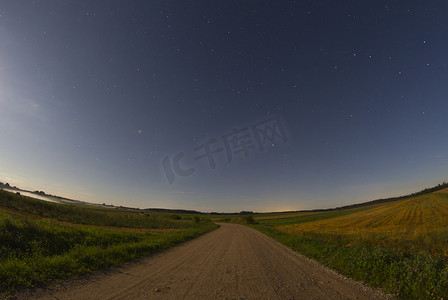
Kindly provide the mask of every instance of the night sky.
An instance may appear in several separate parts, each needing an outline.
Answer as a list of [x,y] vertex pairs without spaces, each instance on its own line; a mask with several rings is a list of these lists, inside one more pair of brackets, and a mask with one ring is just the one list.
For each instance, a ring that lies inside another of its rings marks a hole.
[[195,209],[205,211],[270,211],[327,208],[413,192],[446,181],[448,166],[448,2],[443,1],[35,1],[5,1],[0,2],[0,180],[17,186],[86,201],[144,208],[151,207]]

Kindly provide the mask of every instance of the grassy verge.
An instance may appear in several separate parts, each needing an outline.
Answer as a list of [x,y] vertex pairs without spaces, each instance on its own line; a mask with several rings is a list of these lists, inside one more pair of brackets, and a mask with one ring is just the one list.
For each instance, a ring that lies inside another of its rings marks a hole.
[[275,229],[271,226],[258,224],[250,226],[254,228],[296,251],[321,263],[351,278],[368,283],[373,286],[383,288],[388,292],[404,299],[440,299],[448,297],[448,259],[444,257],[435,257],[425,252],[410,254],[405,252],[395,251],[383,247],[365,246],[346,247],[336,243],[332,243],[314,238],[286,233]]
[[[45,285],[56,280],[73,278],[109,267],[116,266],[124,262],[145,257],[169,248],[215,229],[217,225],[205,220],[194,219],[187,220],[175,218],[168,214],[158,214],[152,217],[151,223],[146,223],[148,228],[158,227],[160,230],[156,232],[150,230],[134,229],[123,230],[119,227],[102,227],[87,218],[89,222],[96,225],[83,225],[65,222],[54,219],[38,217],[40,215],[23,214],[24,208],[16,212],[9,209],[0,208],[0,297],[7,297],[22,289]],[[137,213],[127,215],[128,224],[146,224],[138,220],[148,218]],[[18,199],[23,203],[28,203],[24,207],[36,206],[35,200],[14,195],[14,199]],[[76,207],[86,215],[98,212],[90,208]],[[122,220],[123,212],[116,212],[118,220]],[[108,216],[115,217],[113,212],[106,212]],[[45,202],[40,205],[48,208]],[[48,210],[41,210],[45,215]],[[172,227],[179,228],[174,231]]]

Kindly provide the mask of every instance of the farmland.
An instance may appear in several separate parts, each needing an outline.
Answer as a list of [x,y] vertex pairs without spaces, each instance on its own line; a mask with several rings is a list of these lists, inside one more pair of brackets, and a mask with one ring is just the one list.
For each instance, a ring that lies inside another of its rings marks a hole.
[[313,237],[334,242],[337,241],[345,245],[368,245],[372,244],[414,252],[423,251],[428,251],[437,256],[448,256],[448,194],[438,194],[434,193],[380,206],[339,217],[300,224],[277,226],[276,229],[288,233]]
[[106,208],[91,207],[84,205],[72,205],[51,203],[22,196],[0,190],[0,245],[1,249],[0,266],[0,295],[12,295],[18,290],[45,285],[64,279],[77,277],[156,253],[215,229],[215,225],[196,216],[182,216],[164,213],[151,213],[140,211],[117,210]]
[[[210,221],[245,224],[273,238],[292,249],[347,276],[383,290],[400,298],[439,299],[448,297],[448,189],[436,188],[427,190],[408,196],[375,201],[338,209],[297,212],[253,214],[247,211],[237,214],[199,214],[152,212],[140,210],[97,207],[78,204],[57,204],[29,198],[0,190],[0,242],[2,255],[0,259],[0,288],[2,295],[10,296],[24,288],[45,287],[69,278],[75,278],[156,253],[196,237],[217,227]],[[227,241],[222,241],[221,249],[207,254],[212,256],[228,246],[234,236],[228,232]],[[189,274],[179,273],[180,283],[189,278]],[[215,237],[208,235],[212,241],[227,230],[220,230]],[[213,259],[203,269],[214,268]],[[197,246],[202,249],[203,244],[211,241],[203,239]],[[274,263],[279,257],[269,257]],[[247,231],[247,236],[256,237]]]

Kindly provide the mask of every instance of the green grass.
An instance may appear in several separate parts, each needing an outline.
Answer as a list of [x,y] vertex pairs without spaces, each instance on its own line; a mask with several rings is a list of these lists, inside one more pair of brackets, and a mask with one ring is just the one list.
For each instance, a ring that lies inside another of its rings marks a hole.
[[[197,217],[189,220],[181,219],[170,214],[157,214],[151,217],[151,222],[146,223],[138,220],[148,218],[137,213],[124,213],[120,211],[100,211],[95,208],[85,207],[71,207],[63,208],[64,204],[38,203],[33,199],[16,195],[5,200],[4,194],[0,194],[1,204],[15,199],[24,206],[19,210],[11,210],[12,204],[6,209],[0,207],[0,298],[11,296],[21,289],[47,285],[54,281],[70,278],[74,278],[106,268],[119,265],[125,262],[141,258],[159,252],[208,232],[216,228],[215,224]],[[104,214],[118,222],[129,226],[125,228],[119,227],[105,227],[97,225],[111,225],[105,220],[95,221],[89,218],[93,214]],[[75,219],[64,214],[73,209],[81,213]],[[47,218],[56,211],[62,211],[62,218]],[[86,216],[87,221],[75,223],[68,223],[67,219],[78,221],[81,216]],[[137,224],[144,228],[128,228]],[[93,225],[87,225],[78,223],[93,223]],[[31,210],[37,214],[31,214]]]
[[62,204],[49,202],[31,198],[0,190],[0,207],[7,208],[45,218],[48,218],[72,223],[102,226],[134,228],[190,228],[194,222],[191,217],[181,217],[177,214],[161,213],[151,213],[143,211],[138,211],[97,207],[80,204]]
[[283,219],[277,218],[259,220],[259,224],[251,226],[298,252],[316,260],[345,275],[383,289],[388,292],[404,299],[435,299],[448,298],[448,194],[432,193],[355,209],[310,214]]

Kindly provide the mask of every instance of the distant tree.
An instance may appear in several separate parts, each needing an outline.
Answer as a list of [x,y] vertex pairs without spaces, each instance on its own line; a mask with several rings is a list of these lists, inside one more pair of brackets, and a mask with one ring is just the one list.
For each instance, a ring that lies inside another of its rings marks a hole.
[[242,211],[238,214],[243,215],[253,214],[253,212],[251,211]]

